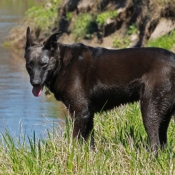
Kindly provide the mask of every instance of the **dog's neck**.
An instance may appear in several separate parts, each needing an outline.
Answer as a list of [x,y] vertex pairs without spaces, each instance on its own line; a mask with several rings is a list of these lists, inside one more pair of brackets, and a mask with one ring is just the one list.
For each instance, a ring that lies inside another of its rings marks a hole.
[[65,50],[66,49],[66,45],[59,43],[57,43],[58,45],[56,50],[54,54],[54,57],[56,61],[54,70],[53,70],[48,78],[47,83],[46,81],[46,85],[49,89],[51,88],[49,88],[52,82],[54,82],[57,77],[63,63],[63,59]]
[[[48,78],[48,81],[46,83],[47,88],[52,91],[52,86],[57,78],[62,77],[66,78],[66,74],[68,73],[67,69],[69,68],[70,64],[70,62],[75,61],[78,57],[79,53],[80,53],[83,46],[81,45],[83,44],[78,44],[70,45],[66,44],[58,43],[58,46],[54,56],[56,60],[55,67],[54,69]],[[62,78],[61,80],[63,81]]]

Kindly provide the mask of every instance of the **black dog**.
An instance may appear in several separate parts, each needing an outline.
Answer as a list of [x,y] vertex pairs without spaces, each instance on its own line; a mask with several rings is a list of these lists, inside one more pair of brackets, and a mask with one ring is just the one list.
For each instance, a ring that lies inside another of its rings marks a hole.
[[133,48],[117,50],[110,50],[103,48],[94,48],[81,44],[65,45],[57,42],[57,36],[59,33],[52,34],[43,44],[35,44],[31,36],[29,27],[27,30],[27,38],[25,51],[26,65],[27,70],[30,76],[30,81],[33,87],[33,95],[38,96],[42,93],[43,86],[47,86],[54,94],[57,100],[61,100],[69,109],[74,121],[74,126],[73,137],[83,137],[86,141],[91,134],[91,144],[94,145],[93,130],[93,117],[95,112],[103,110],[107,110],[119,105],[140,100],[144,126],[148,135],[152,151],[156,154],[159,146],[163,147],[167,142],[167,131],[171,116],[175,110],[175,54],[166,50],[158,48]]

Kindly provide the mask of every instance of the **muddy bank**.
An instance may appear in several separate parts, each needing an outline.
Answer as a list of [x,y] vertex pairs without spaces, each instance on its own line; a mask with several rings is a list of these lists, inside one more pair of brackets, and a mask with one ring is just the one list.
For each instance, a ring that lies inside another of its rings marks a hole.
[[[59,39],[60,42],[67,43],[78,42],[82,42],[86,44],[95,46],[114,47],[118,48],[127,47],[138,47],[145,46],[148,40],[155,39],[166,34],[170,34],[175,28],[175,0],[168,1],[156,0],[151,1],[147,0],[104,0],[95,1],[91,0],[69,0],[61,2],[57,8],[57,16],[55,20],[53,25],[49,26],[47,30],[43,30],[42,28],[37,28],[31,19],[31,22],[25,21],[21,22],[20,26],[12,30],[9,38],[12,44],[16,47],[23,47],[25,43],[24,41],[25,37],[25,30],[27,26],[31,26],[32,32],[38,42],[42,42],[48,35],[56,31],[60,30],[62,31],[62,35]],[[49,3],[50,7],[52,6],[52,3]],[[79,28],[82,31],[78,31]],[[83,30],[83,25],[85,26]],[[114,12],[110,13],[107,12]]]

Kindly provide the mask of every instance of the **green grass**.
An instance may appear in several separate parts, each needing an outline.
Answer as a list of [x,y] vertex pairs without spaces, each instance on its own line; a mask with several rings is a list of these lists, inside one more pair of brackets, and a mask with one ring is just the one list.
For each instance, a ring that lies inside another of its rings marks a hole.
[[[74,37],[74,40],[77,41],[85,38],[86,39],[90,39],[92,38],[94,33],[97,29],[97,25],[98,25],[102,26],[108,18],[113,18],[117,16],[117,12],[116,10],[114,11],[109,11],[101,13],[96,16],[91,14],[85,13],[80,13],[75,19],[72,32]],[[73,14],[69,13],[67,15],[67,20],[69,20]]]
[[130,44],[130,40],[129,40],[128,36],[125,37],[121,39],[121,38],[114,39],[112,45],[113,48],[125,48]]
[[[47,139],[36,138],[35,133],[33,134],[33,138],[28,138],[24,136],[19,138],[12,138],[7,131],[2,137],[2,143],[0,143],[0,174],[23,174],[42,175],[46,174],[65,175],[69,174],[78,175],[86,175],[90,174],[95,175],[119,175],[123,174],[144,175],[165,175],[163,174],[171,175],[175,174],[175,134],[174,136],[175,131],[174,122],[172,121],[170,125],[168,134],[169,140],[167,149],[163,152],[160,151],[157,159],[153,157],[149,150],[147,135],[144,129],[138,103],[133,103],[135,104],[120,107],[115,110],[104,113],[100,113],[95,116],[95,134],[96,150],[92,151],[89,147],[89,144],[82,144],[72,139],[72,128],[70,123],[67,119],[67,123],[64,134],[60,135],[56,128],[52,131],[47,131]],[[26,142],[30,143],[27,146]]]
[[171,50],[175,42],[175,31],[174,31],[169,35],[165,35],[157,39],[148,41],[147,45],[145,46],[150,47],[158,47],[170,50],[170,48]]
[[137,33],[138,31],[138,27],[137,29],[136,23],[135,25],[134,23],[130,25],[127,32],[127,35],[132,35]]
[[71,21],[71,20],[73,17],[73,13],[71,12],[67,12],[66,15],[66,19],[67,21]]
[[122,38],[117,38],[119,37],[115,38],[114,39],[112,45],[113,48],[124,48],[128,47],[131,41],[130,40],[130,36],[137,33],[138,31],[136,24],[132,23],[134,24],[132,24],[129,26],[125,36]]
[[34,6],[27,10],[27,12],[25,14],[25,20],[29,23],[33,23],[35,28],[42,30],[47,30],[51,27],[53,26],[54,22],[55,22],[58,15],[58,7],[62,0],[49,0],[49,5],[46,4],[46,3],[42,5]]
[[93,34],[94,31],[96,27],[95,22],[95,21],[94,17],[90,14],[84,13],[80,13],[82,14],[79,14],[76,18],[74,22],[73,30],[72,31],[74,38],[75,41],[77,41],[84,38],[92,38]]
[[101,26],[105,23],[108,18],[112,19],[116,17],[117,15],[117,11],[115,10],[111,11],[108,11],[98,14],[96,18],[96,23]]

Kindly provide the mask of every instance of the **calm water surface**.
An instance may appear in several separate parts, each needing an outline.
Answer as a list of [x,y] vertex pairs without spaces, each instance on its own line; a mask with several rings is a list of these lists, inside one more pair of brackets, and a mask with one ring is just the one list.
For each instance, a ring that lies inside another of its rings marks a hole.
[[11,51],[4,49],[1,44],[4,42],[11,28],[15,26],[23,16],[25,12],[30,6],[34,4],[34,0],[0,0],[0,63],[0,132],[3,132],[6,127],[12,135],[17,135],[21,134],[21,130],[29,136],[33,135],[33,131],[35,131],[36,135],[40,135],[44,133],[47,129],[51,127],[54,122],[62,122],[61,116],[63,116],[63,113],[60,109],[60,104],[53,97],[48,99],[45,97],[44,93],[38,98],[34,97],[32,93],[32,87],[29,82],[29,77],[25,69],[25,64],[24,60],[23,55],[17,55]]

